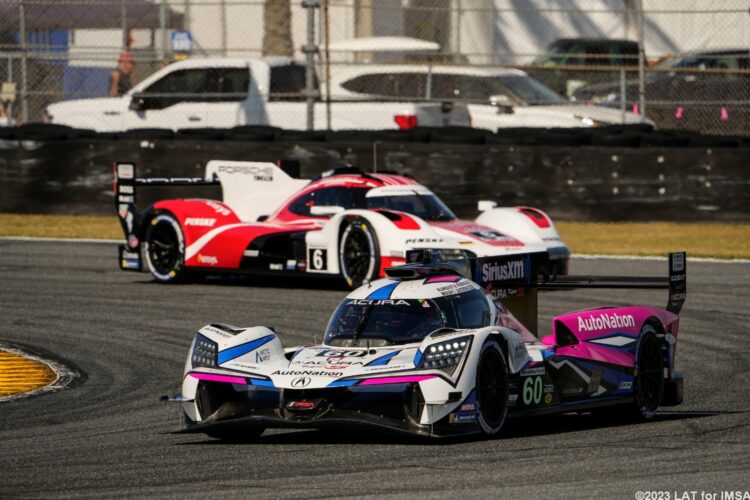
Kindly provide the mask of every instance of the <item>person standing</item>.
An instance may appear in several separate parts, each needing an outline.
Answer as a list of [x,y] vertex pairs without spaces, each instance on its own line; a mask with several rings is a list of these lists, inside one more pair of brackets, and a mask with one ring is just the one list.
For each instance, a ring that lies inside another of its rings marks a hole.
[[109,95],[113,97],[121,96],[128,92],[133,87],[133,79],[132,77],[135,65],[135,61],[133,55],[127,52],[121,54],[118,60],[118,68],[110,74],[110,80]]

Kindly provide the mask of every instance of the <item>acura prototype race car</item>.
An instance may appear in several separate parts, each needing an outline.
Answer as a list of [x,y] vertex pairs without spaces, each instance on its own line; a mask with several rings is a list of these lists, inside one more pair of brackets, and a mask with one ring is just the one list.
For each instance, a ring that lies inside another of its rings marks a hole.
[[[204,178],[138,178],[133,163],[118,163],[115,167],[115,203],[126,238],[119,252],[120,267],[125,270],[141,270],[145,267],[158,282],[177,282],[196,273],[235,272],[342,276],[351,288],[384,275],[384,268],[404,263],[406,250],[419,247],[439,247],[467,257],[514,254],[541,251],[549,253],[551,272],[565,274],[570,251],[562,242],[550,218],[539,209],[528,207],[499,208],[491,201],[479,201],[480,214],[475,221],[459,220],[436,195],[410,177],[386,173],[368,173],[349,167],[334,169],[313,180],[295,179],[274,163],[218,161],[208,162]],[[220,185],[223,201],[207,199],[166,199],[141,208],[136,205],[136,191],[144,187]]]
[[[173,400],[181,402],[184,427],[178,432],[203,433],[216,438],[246,440],[259,436],[267,428],[365,427],[428,436],[444,436],[480,433],[491,436],[498,434],[509,417],[617,408],[617,413],[639,419],[651,419],[659,406],[682,403],[682,376],[674,369],[679,312],[685,299],[686,282],[685,253],[670,254],[670,277],[550,277],[537,274],[548,255],[541,253],[474,259],[448,264],[438,251],[410,251],[412,263],[386,270],[388,277],[356,289],[343,300],[331,316],[322,345],[285,348],[275,330],[265,327],[240,328],[219,324],[206,325],[195,335],[186,361],[181,391]],[[569,313],[553,318],[551,334],[536,339],[537,290],[575,287],[628,288],[669,288],[668,308],[640,306],[594,308]]]

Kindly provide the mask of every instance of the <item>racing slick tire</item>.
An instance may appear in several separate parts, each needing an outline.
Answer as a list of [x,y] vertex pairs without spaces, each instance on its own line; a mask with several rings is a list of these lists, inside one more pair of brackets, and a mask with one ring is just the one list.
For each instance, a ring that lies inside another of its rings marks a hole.
[[489,436],[497,436],[501,431],[507,417],[508,405],[508,372],[504,354],[498,343],[493,340],[487,340],[483,345],[479,355],[476,374],[476,392],[478,421],[482,434]]
[[664,389],[664,362],[660,346],[657,338],[655,329],[650,325],[643,325],[636,349],[636,362],[633,383],[634,400],[632,404],[630,413],[637,420],[645,420],[653,418],[662,400]]
[[364,218],[358,217],[353,219],[343,231],[339,242],[339,264],[341,273],[348,286],[354,289],[369,281],[376,279],[379,273],[380,263],[379,247],[376,234],[370,223]]
[[159,212],[150,222],[145,233],[144,244],[144,257],[148,269],[156,281],[160,283],[176,283],[187,280],[188,273],[185,267],[185,254],[184,235],[179,223],[174,216],[166,212]]

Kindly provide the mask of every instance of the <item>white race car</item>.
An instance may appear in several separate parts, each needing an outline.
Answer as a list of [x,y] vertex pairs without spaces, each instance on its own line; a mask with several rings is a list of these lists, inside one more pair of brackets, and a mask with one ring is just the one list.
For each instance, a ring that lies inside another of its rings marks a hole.
[[[274,163],[219,161],[208,162],[205,178],[171,179],[137,178],[133,163],[119,163],[116,167],[116,206],[127,241],[120,249],[120,267],[125,270],[148,269],[158,282],[177,282],[197,273],[234,272],[341,276],[352,288],[384,275],[384,268],[404,263],[406,250],[417,248],[451,248],[456,253],[467,257],[514,254],[541,251],[549,253],[552,273],[565,274],[570,251],[562,241],[551,219],[541,210],[530,207],[496,207],[494,202],[479,201],[480,214],[474,221],[461,220],[429,189],[407,176],[384,173],[368,173],[349,167],[334,169],[313,180],[293,178]],[[136,209],[136,192],[147,186],[196,186],[214,185],[222,187],[223,199],[167,199]]]
[[[457,261],[460,267],[443,262],[428,262],[423,262],[387,269],[389,277],[356,289],[341,302],[328,323],[323,344],[285,349],[275,330],[265,327],[240,328],[219,324],[205,326],[195,335],[185,366],[180,395],[173,399],[181,402],[184,425],[180,432],[203,433],[219,438],[244,440],[257,437],[267,428],[319,428],[366,427],[431,436],[440,436],[470,433],[498,434],[508,416],[569,412],[615,405],[636,418],[651,418],[659,405],[676,405],[682,401],[682,377],[674,368],[679,311],[685,299],[685,253],[671,254],[669,278],[559,277],[537,281],[546,253]],[[669,307],[609,307],[572,312],[554,318],[552,334],[538,340],[529,330],[536,330],[536,289],[544,286],[568,288],[578,286],[670,288]],[[486,290],[503,291],[503,305]]]

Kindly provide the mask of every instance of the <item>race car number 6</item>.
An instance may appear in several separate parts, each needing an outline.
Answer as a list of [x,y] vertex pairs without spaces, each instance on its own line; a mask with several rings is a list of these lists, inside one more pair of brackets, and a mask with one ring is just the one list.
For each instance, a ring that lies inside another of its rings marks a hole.
[[312,251],[312,264],[314,269],[320,270],[325,268],[324,255],[324,251],[321,249],[316,249]]
[[534,404],[538,404],[541,400],[543,387],[542,378],[538,376],[536,377],[529,377],[524,380],[523,389],[523,401],[525,405]]

